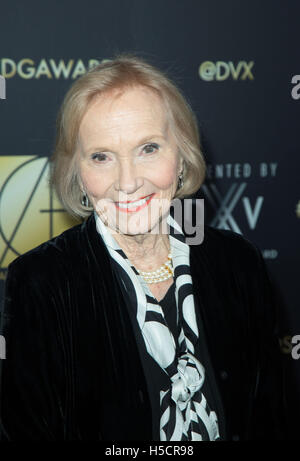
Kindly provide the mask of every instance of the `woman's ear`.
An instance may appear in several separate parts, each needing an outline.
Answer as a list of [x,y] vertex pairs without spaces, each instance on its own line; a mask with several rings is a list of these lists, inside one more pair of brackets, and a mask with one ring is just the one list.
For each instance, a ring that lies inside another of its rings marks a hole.
[[85,188],[82,182],[81,178],[79,174],[77,174],[77,179],[78,185],[82,193],[85,193]]
[[179,174],[183,173],[184,169],[184,160],[181,156],[180,161],[180,163]]

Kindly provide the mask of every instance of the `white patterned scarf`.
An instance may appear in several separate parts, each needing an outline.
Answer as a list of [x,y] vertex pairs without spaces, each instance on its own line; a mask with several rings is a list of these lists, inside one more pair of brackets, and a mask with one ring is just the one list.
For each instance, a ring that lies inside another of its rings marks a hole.
[[142,334],[147,351],[170,378],[170,387],[166,390],[160,390],[160,406],[161,410],[160,427],[160,441],[214,441],[220,439],[217,417],[216,413],[211,410],[201,390],[205,379],[205,370],[203,366],[195,356],[195,345],[199,336],[196,318],[189,259],[190,248],[185,242],[185,237],[179,225],[169,214],[167,221],[169,228],[169,238],[174,271],[175,289],[175,295],[177,310],[177,324],[180,332],[177,346],[173,335],[167,325],[162,308],[154,298],[144,280],[138,273],[99,216],[95,212],[96,226],[105,243],[112,258],[119,264],[129,277],[135,289],[137,302],[136,311],[136,319]]

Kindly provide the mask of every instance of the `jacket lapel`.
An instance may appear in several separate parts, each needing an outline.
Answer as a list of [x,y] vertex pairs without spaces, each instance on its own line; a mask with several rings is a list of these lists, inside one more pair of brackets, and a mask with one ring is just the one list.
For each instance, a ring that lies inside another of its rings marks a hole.
[[[100,377],[101,393],[103,397],[102,405],[107,405],[107,396],[114,396],[114,406],[111,410],[116,412],[115,425],[116,440],[118,440],[117,431],[134,435],[132,439],[142,440],[151,440],[151,417],[145,419],[145,414],[151,415],[150,403],[147,397],[146,384],[134,334],[130,319],[123,295],[112,267],[108,251],[97,231],[94,217],[92,214],[82,227],[85,244],[86,256],[89,262],[88,272],[92,274],[90,282],[93,294],[90,300],[93,312],[97,312],[96,322],[99,333],[99,348],[102,353],[102,358],[98,356],[97,360],[105,360],[101,371],[105,375]],[[126,412],[122,420],[121,415],[122,410]]]
[[[219,371],[219,361],[215,354],[219,338],[222,338],[222,332],[219,330],[222,323],[221,319],[215,316],[214,308],[219,302],[216,295],[216,291],[213,287],[213,280],[211,277],[211,270],[207,253],[204,245],[190,245],[190,269],[193,282],[193,288],[196,314],[199,331],[199,343],[201,354],[200,360],[203,364],[207,373],[210,377],[210,384],[214,402],[217,405],[215,409],[218,417],[220,437],[222,441],[227,439],[227,428],[225,422],[225,415],[217,375]],[[212,318],[214,325],[210,322]],[[210,315],[206,315],[209,311]],[[215,347],[212,347],[213,342]]]

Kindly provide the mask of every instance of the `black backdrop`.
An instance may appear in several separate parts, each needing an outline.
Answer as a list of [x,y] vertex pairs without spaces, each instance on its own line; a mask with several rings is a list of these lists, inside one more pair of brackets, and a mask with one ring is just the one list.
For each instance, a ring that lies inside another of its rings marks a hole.
[[292,0],[110,0],[24,2],[13,0],[1,3],[0,52],[0,74],[6,78],[6,93],[0,101],[0,294],[2,296],[7,265],[18,255],[74,224],[47,188],[48,159],[53,145],[55,117],[64,94],[74,79],[92,64],[122,51],[136,52],[168,72],[182,88],[198,117],[208,169],[207,180],[198,195],[205,198],[206,221],[217,227],[227,228],[241,233],[259,246],[263,253],[276,288],[278,302],[281,308],[280,336],[288,380],[291,436],[298,437],[296,429],[300,400],[300,363],[292,352],[292,337],[300,334],[299,285],[300,246],[299,241],[300,228],[299,151],[300,82],[299,37],[300,2]]

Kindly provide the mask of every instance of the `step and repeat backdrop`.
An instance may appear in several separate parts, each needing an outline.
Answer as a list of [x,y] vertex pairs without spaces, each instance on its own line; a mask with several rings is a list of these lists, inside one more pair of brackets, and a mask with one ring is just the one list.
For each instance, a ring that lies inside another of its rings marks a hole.
[[205,199],[205,220],[212,226],[240,233],[253,242],[261,249],[275,287],[280,315],[280,344],[287,373],[288,401],[290,412],[290,432],[295,434],[300,406],[300,313],[299,297],[300,245],[300,100],[299,16],[300,5],[299,1],[216,0],[121,0],[25,2],[14,1],[1,3],[0,52],[0,296],[2,299],[8,264],[19,255],[78,223],[66,213],[48,185],[49,159],[53,146],[56,114],[65,93],[73,81],[99,62],[123,51],[136,53],[167,72],[180,86],[197,114],[207,166],[206,181],[197,195]]

